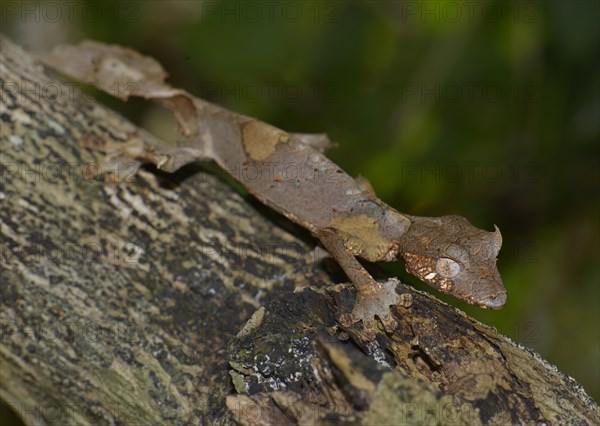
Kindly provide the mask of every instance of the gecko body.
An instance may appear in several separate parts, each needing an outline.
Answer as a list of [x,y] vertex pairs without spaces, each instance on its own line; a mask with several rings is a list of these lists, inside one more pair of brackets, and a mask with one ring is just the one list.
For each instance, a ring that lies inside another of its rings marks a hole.
[[[476,228],[460,215],[434,218],[413,216],[401,213],[379,199],[366,182],[353,179],[323,154],[326,144],[323,137],[289,133],[270,125],[197,98],[182,89],[174,88],[165,83],[166,73],[158,62],[129,49],[88,41],[76,46],[60,47],[42,58],[47,64],[72,77],[95,85],[101,89],[124,99],[134,95],[153,100],[174,111],[183,137],[176,148],[138,138],[125,142],[91,146],[108,153],[109,158],[134,158],[170,172],[196,160],[212,160],[241,183],[257,199],[310,231],[322,244],[343,269],[357,289],[356,303],[351,314],[344,314],[342,322],[349,325],[361,320],[366,328],[372,330],[375,318],[379,318],[387,329],[396,324],[389,312],[390,305],[401,304],[403,299],[396,293],[396,279],[378,283],[356,258],[361,258],[373,262],[403,259],[408,272],[441,291],[483,308],[500,309],[506,301],[506,292],[496,266],[496,259],[502,243],[500,231],[489,232]],[[113,93],[114,87],[135,87],[135,93]]]

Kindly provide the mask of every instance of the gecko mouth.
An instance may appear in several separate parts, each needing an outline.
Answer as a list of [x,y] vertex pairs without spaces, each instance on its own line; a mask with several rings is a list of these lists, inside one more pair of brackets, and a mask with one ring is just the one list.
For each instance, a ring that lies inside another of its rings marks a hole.
[[495,295],[476,300],[476,304],[486,309],[490,309],[497,310],[502,308],[506,302],[507,298],[507,294],[504,292]]

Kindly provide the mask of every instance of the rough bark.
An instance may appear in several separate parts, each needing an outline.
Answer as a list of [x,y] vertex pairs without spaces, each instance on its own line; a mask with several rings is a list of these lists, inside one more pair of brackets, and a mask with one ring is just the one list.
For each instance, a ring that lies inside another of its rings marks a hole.
[[[343,328],[335,321],[336,313],[350,310],[354,296],[351,285],[336,285],[325,261],[316,263],[311,238],[251,199],[240,195],[214,174],[199,167],[189,167],[171,176],[146,168],[122,184],[109,184],[92,173],[102,154],[81,148],[81,141],[88,137],[126,140],[131,132],[153,138],[110,110],[79,95],[10,41],[2,37],[0,56],[1,103],[1,274],[0,396],[28,424],[283,424],[542,423],[600,424],[598,407],[579,385],[530,351],[428,295],[403,287],[412,297],[394,310],[399,324],[393,335],[380,331],[376,341],[367,343],[359,327]],[[121,178],[132,170],[117,170]]]

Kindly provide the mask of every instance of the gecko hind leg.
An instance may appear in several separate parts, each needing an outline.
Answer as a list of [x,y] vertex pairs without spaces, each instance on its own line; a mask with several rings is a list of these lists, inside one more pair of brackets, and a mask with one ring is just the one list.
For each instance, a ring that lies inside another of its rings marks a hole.
[[[83,147],[106,153],[106,156],[99,166],[98,174],[104,174],[108,171],[117,170],[130,170],[132,165],[136,171],[140,163],[155,165],[158,169],[168,172],[173,172],[186,165],[196,161],[211,160],[211,156],[201,149],[199,144],[195,146],[165,146],[152,136],[147,134],[132,133],[127,141],[114,141],[95,137],[87,134],[80,142]],[[124,177],[131,177],[136,173],[129,173]]]
[[341,315],[340,322],[347,327],[361,320],[369,337],[374,338],[375,316],[381,321],[387,331],[391,332],[396,328],[397,324],[390,311],[390,306],[401,304],[401,296],[396,293],[397,279],[392,278],[384,282],[377,282],[346,247],[343,241],[333,228],[321,229],[318,236],[324,247],[337,262],[351,280],[357,291],[356,301],[351,314]]

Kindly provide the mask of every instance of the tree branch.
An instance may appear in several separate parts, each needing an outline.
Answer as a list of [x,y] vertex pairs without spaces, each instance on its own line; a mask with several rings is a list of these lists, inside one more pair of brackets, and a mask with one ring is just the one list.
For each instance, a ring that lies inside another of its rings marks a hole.
[[[127,141],[132,133],[155,143],[152,136],[104,107],[74,91],[7,39],[2,37],[0,55],[2,71],[1,113],[2,280],[0,362],[0,395],[27,424],[109,424],[135,422],[147,424],[269,424],[337,422],[341,424],[406,423],[600,423],[598,407],[576,383],[530,351],[432,297],[403,285],[409,298],[395,310],[398,327],[392,335],[380,330],[376,341],[367,343],[359,328],[344,328],[335,321],[335,312],[350,311],[355,296],[352,285],[332,286],[333,278],[316,261],[310,244],[286,230],[289,224],[253,201],[241,197],[214,175],[198,167],[188,167],[173,176],[142,168],[134,179],[115,186],[93,176],[102,155],[80,147],[89,138]],[[134,170],[114,170],[120,181]]]

